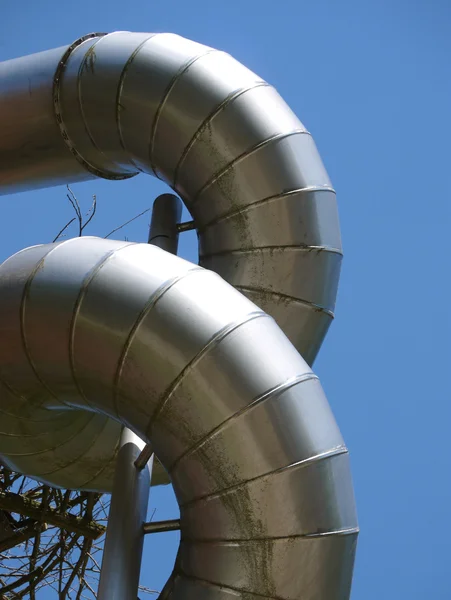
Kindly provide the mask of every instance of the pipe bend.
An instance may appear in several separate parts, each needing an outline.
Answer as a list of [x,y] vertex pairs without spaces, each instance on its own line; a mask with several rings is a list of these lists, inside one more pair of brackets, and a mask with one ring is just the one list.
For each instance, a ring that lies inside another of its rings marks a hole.
[[[142,439],[150,442],[170,475],[181,510],[182,541],[172,583],[174,599],[205,593],[207,598],[248,594],[286,600],[301,598],[341,600],[349,596],[357,528],[347,451],[318,379],[273,320],[217,275],[149,245],[123,243],[93,238],[79,238],[59,244],[35,247],[11,257],[0,268],[0,406],[10,416],[1,419],[0,446],[8,464],[44,481],[76,487],[86,486],[86,471],[77,467],[84,453],[104,466],[103,437],[118,421],[128,426]],[[46,409],[46,401],[61,403],[59,412]],[[76,409],[77,418],[69,418],[70,407]],[[22,438],[10,437],[17,426]],[[58,465],[49,473],[48,464]]]
[[0,99],[0,122],[2,126],[0,177],[0,194],[98,176],[113,179],[124,179],[143,171],[166,181],[180,196],[193,217],[199,235],[200,264],[215,271],[273,316],[308,363],[312,365],[333,317],[341,262],[341,243],[335,194],[312,137],[274,88],[229,55],[173,34],[116,32],[108,35],[94,34],[81,38],[71,46],[0,64],[0,81],[4,92]]
[[358,528],[346,449],[320,385],[310,369],[334,315],[342,252],[335,193],[310,134],[272,87],[227,54],[171,34],[120,33],[87,35],[70,46],[0,64],[0,194],[99,177],[122,180],[142,172],[161,178],[180,195],[193,218],[199,237],[200,266],[193,265],[153,247],[87,238],[25,249],[0,266],[0,457],[12,468],[61,487],[108,490],[121,423],[152,444],[171,477],[180,506],[182,539],[173,575],[162,593],[161,598],[219,600],[237,597],[283,600],[348,600]]
[[[341,241],[334,192],[311,136],[273,87],[226,54],[170,34],[152,35],[120,33],[100,39],[96,47],[96,70],[83,70],[78,76],[78,102],[83,108],[85,121],[101,153],[96,158],[101,169],[106,156],[121,165],[130,164],[167,182],[183,199],[198,228],[201,265],[217,272],[274,317],[308,363],[312,364],[333,316],[341,261]],[[69,77],[62,80],[62,90],[74,85]],[[82,129],[79,124],[73,127],[74,134]]]

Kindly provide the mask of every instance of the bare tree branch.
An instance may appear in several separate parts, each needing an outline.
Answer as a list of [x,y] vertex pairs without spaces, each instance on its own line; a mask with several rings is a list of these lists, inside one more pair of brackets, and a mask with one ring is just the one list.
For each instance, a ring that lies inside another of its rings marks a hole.
[[[46,513],[45,517],[47,522],[53,525],[86,537],[90,539],[97,539],[104,533],[105,528],[92,521],[78,517],[70,513],[61,513],[54,509],[49,508]],[[0,508],[9,512],[15,512],[38,520],[42,513],[42,504],[17,494],[10,492],[0,492]]]
[[72,205],[76,214],[78,220],[79,226],[79,237],[83,236],[82,235],[83,225],[83,219],[79,203],[77,198],[71,188],[67,184],[67,189],[70,193],[66,195]]
[[97,207],[97,202],[96,195],[93,195],[93,201],[91,207],[86,216],[88,217],[87,219],[82,226],[81,231],[82,233],[86,227],[87,227],[94,217],[96,213]]
[[104,239],[106,239],[110,237],[110,236],[118,231],[124,227],[137,219],[145,214],[151,210],[151,208],[148,208],[140,213],[134,217],[113,230],[107,235],[106,235]]
[[76,219],[74,216],[65,226],[64,226],[53,240],[52,243],[55,243],[61,236],[64,232]]

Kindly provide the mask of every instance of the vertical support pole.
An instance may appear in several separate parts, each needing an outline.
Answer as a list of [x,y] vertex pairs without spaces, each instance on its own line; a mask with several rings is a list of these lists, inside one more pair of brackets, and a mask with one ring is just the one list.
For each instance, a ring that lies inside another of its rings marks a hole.
[[[113,485],[110,509],[99,583],[97,600],[137,600],[144,538],[144,524],[146,520],[154,455],[150,444],[145,445],[130,429],[124,428],[121,437]],[[179,232],[177,226],[182,216],[182,201],[174,194],[163,194],[154,201],[148,243],[174,254],[177,254]]]
[[152,215],[149,233],[148,243],[156,246],[173,254],[177,254],[179,233],[177,226],[181,219],[182,211],[182,202],[178,197],[172,194],[163,194],[156,198],[153,207]]
[[97,600],[136,600],[138,593],[139,580],[144,539],[143,532],[143,524],[146,520],[150,486],[153,456],[145,469],[140,470],[135,467],[135,462],[144,446],[144,442],[128,429],[124,428],[121,437],[113,485],[108,523],[103,556]]

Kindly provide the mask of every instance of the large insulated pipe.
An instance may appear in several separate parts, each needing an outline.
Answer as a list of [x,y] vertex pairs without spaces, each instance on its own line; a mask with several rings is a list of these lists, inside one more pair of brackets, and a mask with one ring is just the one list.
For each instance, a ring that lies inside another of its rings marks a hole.
[[199,234],[200,264],[218,273],[272,316],[311,365],[333,317],[342,253],[335,194],[310,134],[272,87],[227,54],[171,34],[155,34],[119,32],[108,35],[90,34],[72,45],[0,64],[0,194],[98,177],[121,180],[143,171],[163,179],[181,196],[194,219]]
[[[145,441],[151,440],[157,456],[169,472],[180,507],[182,541],[173,576],[166,590],[175,599],[249,597],[291,600],[341,600],[349,598],[357,529],[347,451],[318,379],[272,319],[217,275],[152,246],[89,238],[78,238],[61,243],[33,247],[11,257],[0,268],[0,311],[1,455],[19,455],[34,469],[34,477],[59,481],[59,469],[66,475],[80,457],[83,437],[94,439],[93,428],[99,412],[123,423]],[[53,411],[43,408],[49,395],[61,401],[67,410]],[[77,435],[73,434],[70,406],[87,419],[77,421]],[[46,426],[40,423],[48,413]]]
[[[343,600],[349,596],[357,528],[347,452],[316,377],[271,319],[261,309],[272,315],[308,363],[312,363],[332,317],[341,253],[335,197],[310,135],[271,87],[227,55],[169,34],[150,35],[120,32],[106,36],[94,33],[65,48],[0,64],[0,191],[4,193],[99,176],[119,180],[143,171],[165,179],[187,204],[199,233],[201,264],[217,272],[261,307],[257,307],[215,275],[148,246],[87,239],[27,249],[6,262],[0,269],[0,375],[2,379],[0,453],[19,469],[59,485],[99,489],[105,482],[111,455],[111,430],[120,420],[153,446],[170,473],[181,508],[182,542],[173,576],[162,595],[177,598],[263,597],[284,599]],[[93,466],[85,480],[79,466],[92,459]]]

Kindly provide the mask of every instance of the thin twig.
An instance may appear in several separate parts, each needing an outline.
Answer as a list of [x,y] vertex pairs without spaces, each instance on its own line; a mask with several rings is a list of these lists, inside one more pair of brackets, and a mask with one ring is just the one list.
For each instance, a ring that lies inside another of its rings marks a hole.
[[63,233],[76,219],[75,217],[74,217],[64,226],[53,240],[52,243],[54,243],[60,238]]
[[82,232],[92,220],[96,213],[97,206],[97,202],[96,195],[93,195],[93,202],[90,209],[86,215],[88,218],[82,226],[81,231]]
[[79,225],[79,237],[83,236],[82,235],[83,223],[83,219],[79,203],[77,198],[71,188],[67,184],[67,188],[70,194],[67,194],[67,197],[72,205],[76,213],[78,219]]
[[68,593],[71,587],[73,581],[77,575],[82,569],[84,574],[84,566],[87,559],[87,554],[89,553],[91,546],[91,540],[85,538],[83,545],[83,548],[81,552],[77,562],[73,568],[71,573],[62,592],[61,596],[64,598]]
[[84,555],[83,562],[79,571],[79,589],[75,600],[80,600],[83,590],[85,586],[85,573],[88,562],[90,555],[90,550],[92,545],[92,541],[88,541],[88,542],[84,548]]
[[118,227],[114,229],[107,235],[106,235],[104,239],[105,239],[109,238],[112,234],[118,231],[135,220],[142,216],[151,210],[151,208],[148,208],[128,221],[124,223]]

